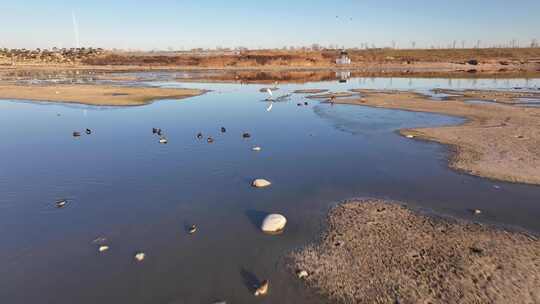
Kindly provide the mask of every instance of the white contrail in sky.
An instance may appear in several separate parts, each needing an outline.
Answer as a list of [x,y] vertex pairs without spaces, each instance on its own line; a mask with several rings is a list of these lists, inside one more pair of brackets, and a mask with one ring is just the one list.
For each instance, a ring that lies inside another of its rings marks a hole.
[[74,10],[73,12],[72,10],[72,15],[73,27],[75,38],[75,44],[76,48],[80,48],[79,34],[79,30],[77,21]]

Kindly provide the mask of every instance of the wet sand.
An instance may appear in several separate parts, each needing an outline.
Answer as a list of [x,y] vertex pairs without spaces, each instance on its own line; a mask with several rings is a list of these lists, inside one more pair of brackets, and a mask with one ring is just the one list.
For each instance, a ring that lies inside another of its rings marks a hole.
[[461,100],[465,99],[472,100],[481,100],[512,104],[518,103],[520,99],[525,98],[536,99],[540,100],[540,90],[533,91],[533,90],[524,91],[520,91],[522,88],[515,88],[515,91],[507,91],[485,90],[464,90],[464,91],[444,89],[437,89],[433,90],[434,93],[441,94],[446,94],[451,95],[447,98],[450,100]]
[[347,303],[539,303],[540,297],[540,242],[532,236],[473,223],[424,215],[409,209],[398,203],[372,199],[345,203],[334,208],[329,214],[327,231],[319,243],[308,246],[297,252],[291,254],[291,270],[297,272],[303,270],[307,272],[306,283],[333,301]]
[[191,89],[176,89],[160,88],[138,87],[127,87],[100,85],[48,85],[44,86],[32,85],[21,85],[5,84],[0,86],[0,99],[14,99],[71,103],[106,106],[131,106],[147,104],[154,100],[163,99],[181,99],[195,96],[205,93],[201,90]]
[[[365,90],[354,90],[361,93],[363,97],[354,99],[336,99],[335,103],[364,105],[385,108],[447,114],[454,116],[464,117],[469,120],[462,125],[430,128],[420,128],[400,130],[401,134],[412,136],[422,139],[435,141],[452,146],[453,153],[449,163],[450,167],[474,175],[505,181],[533,184],[540,184],[540,114],[540,108],[523,108],[502,104],[469,104],[464,101],[468,99],[464,96],[456,97],[447,101],[432,101],[428,96],[411,92]],[[488,99],[496,98],[493,91],[484,91],[483,95]]]
[[306,98],[315,99],[323,99],[336,98],[351,97],[356,95],[350,92],[329,92],[331,93],[327,93],[311,95],[306,96]]

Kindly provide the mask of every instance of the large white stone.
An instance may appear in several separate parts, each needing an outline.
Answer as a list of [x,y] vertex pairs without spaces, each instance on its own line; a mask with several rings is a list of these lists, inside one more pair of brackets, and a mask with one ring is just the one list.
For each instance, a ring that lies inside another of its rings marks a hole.
[[256,179],[252,182],[252,186],[259,188],[267,187],[271,185],[271,182],[265,179]]
[[261,228],[262,231],[268,233],[274,233],[281,232],[285,227],[287,221],[285,217],[283,215],[279,214],[269,214],[269,215],[265,217],[262,223]]

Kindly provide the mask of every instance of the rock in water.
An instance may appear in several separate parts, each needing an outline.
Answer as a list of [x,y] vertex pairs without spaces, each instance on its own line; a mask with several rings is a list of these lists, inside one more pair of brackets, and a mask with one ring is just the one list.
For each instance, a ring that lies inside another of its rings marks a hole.
[[145,253],[141,252],[140,252],[135,255],[135,259],[139,262],[143,261],[145,258]]
[[261,229],[263,232],[272,234],[282,232],[284,229],[287,222],[286,218],[283,215],[279,214],[271,214],[267,216],[266,216],[263,221],[261,227]]
[[254,294],[256,296],[262,296],[267,294],[268,293],[269,283],[267,280],[264,280],[256,290]]
[[271,185],[271,182],[265,179],[256,179],[252,182],[252,186],[258,188],[262,188],[267,187]]
[[300,279],[302,279],[308,277],[308,272],[305,270],[298,270],[296,273],[297,277]]

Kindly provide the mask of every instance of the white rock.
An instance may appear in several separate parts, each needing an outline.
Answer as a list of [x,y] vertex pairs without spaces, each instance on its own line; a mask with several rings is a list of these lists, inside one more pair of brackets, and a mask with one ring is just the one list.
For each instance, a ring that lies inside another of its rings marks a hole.
[[259,188],[267,187],[271,185],[271,182],[265,179],[256,179],[252,182],[252,186]]
[[141,261],[143,261],[145,257],[145,253],[141,252],[140,252],[135,255],[135,259],[140,262]]
[[299,270],[301,271],[297,271],[297,276],[300,280],[301,279],[308,277],[308,272],[305,270]]
[[254,151],[261,151],[261,147],[257,146],[256,146],[251,149]]
[[280,232],[284,229],[287,222],[286,218],[283,215],[279,214],[269,214],[269,215],[265,217],[262,223],[261,228],[262,231],[268,233],[275,233]]

